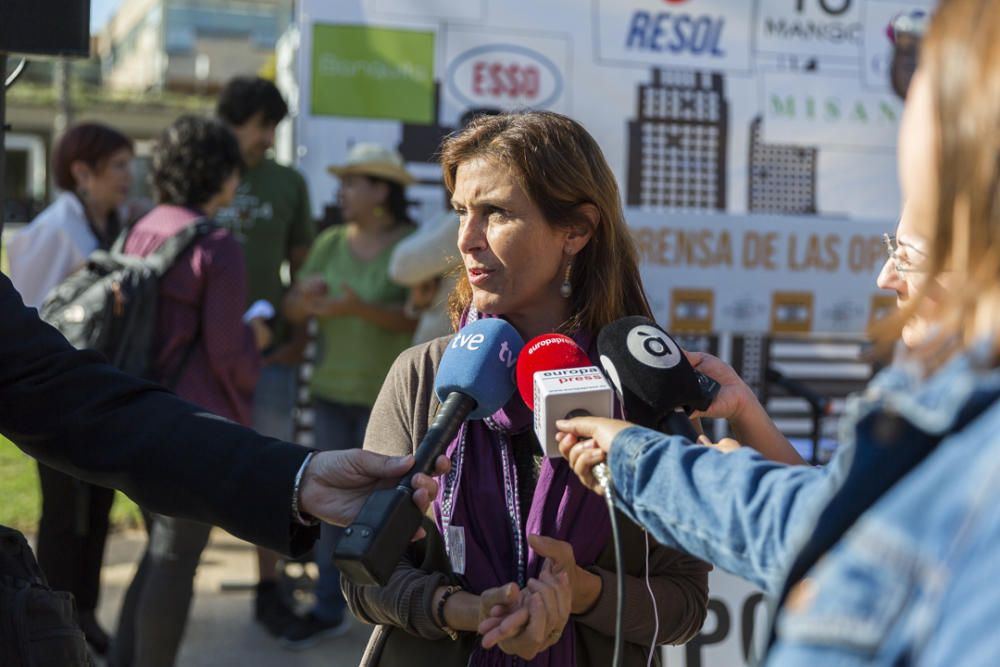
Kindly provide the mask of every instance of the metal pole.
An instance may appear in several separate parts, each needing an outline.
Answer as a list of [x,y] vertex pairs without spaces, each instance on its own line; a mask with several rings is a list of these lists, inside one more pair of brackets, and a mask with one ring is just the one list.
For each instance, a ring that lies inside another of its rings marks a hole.
[[69,60],[64,57],[55,62],[53,82],[57,100],[57,109],[54,119],[52,140],[54,146],[58,140],[73,123],[73,109],[71,95],[71,73]]
[[7,54],[4,52],[0,52],[0,260],[2,260],[2,249],[3,227],[6,216],[5,195],[4,197],[5,183],[5,154],[6,116],[5,102],[6,98],[6,76]]

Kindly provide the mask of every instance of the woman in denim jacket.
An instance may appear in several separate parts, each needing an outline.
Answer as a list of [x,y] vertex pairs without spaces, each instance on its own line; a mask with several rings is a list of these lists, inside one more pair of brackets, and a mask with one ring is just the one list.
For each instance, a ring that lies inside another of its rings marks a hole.
[[[746,447],[728,454],[617,421],[588,419],[563,422],[563,450],[584,482],[592,484],[590,468],[607,454],[620,507],[664,544],[677,546],[751,580],[779,596],[779,610],[765,665],[1000,665],[1000,641],[993,629],[1000,612],[1000,595],[994,593],[994,564],[1000,555],[1000,159],[1000,3],[992,0],[943,0],[930,26],[900,128],[899,157],[901,183],[907,206],[878,283],[897,292],[901,312],[879,337],[900,334],[904,342],[894,363],[848,404],[841,430],[842,448],[827,469],[788,467],[766,461]],[[776,430],[732,374],[714,414],[732,417],[741,438],[775,437]],[[695,357],[703,371],[733,373],[714,358]]]

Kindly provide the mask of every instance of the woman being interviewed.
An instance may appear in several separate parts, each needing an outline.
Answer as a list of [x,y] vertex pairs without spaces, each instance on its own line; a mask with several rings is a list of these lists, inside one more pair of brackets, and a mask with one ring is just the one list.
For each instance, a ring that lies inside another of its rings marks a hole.
[[[488,419],[468,422],[447,449],[455,472],[443,483],[435,507],[436,532],[403,559],[386,588],[358,587],[345,579],[342,583],[350,608],[361,619],[378,625],[362,664],[512,665],[517,655],[535,665],[608,665],[612,657],[616,596],[609,516],[602,499],[586,492],[563,460],[543,458],[531,427],[531,413],[517,396]],[[481,317],[504,317],[527,340],[549,331],[571,335],[595,359],[595,336],[605,324],[627,315],[650,315],[637,269],[636,252],[624,222],[617,185],[597,143],[577,122],[547,111],[480,117],[446,140],[441,150],[444,178],[460,221],[458,245],[466,269],[452,298],[452,315],[457,326]],[[707,607],[707,564],[648,541],[637,527],[621,517],[628,604],[624,621],[625,665],[645,665],[654,644],[685,642],[701,628]],[[372,412],[364,447],[381,452],[409,452],[418,445],[438,407],[433,391],[434,375],[448,339],[440,338],[404,352],[392,367]],[[529,620],[524,631],[494,647],[481,646],[475,633],[493,604],[522,605]]]

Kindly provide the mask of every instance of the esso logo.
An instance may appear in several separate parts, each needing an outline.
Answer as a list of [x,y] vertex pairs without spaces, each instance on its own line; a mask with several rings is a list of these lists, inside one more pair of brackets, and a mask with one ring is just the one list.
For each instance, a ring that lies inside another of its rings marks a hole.
[[562,76],[553,62],[538,52],[516,45],[495,44],[477,47],[460,54],[452,63],[447,73],[449,90],[463,103],[471,107],[511,108],[525,106],[544,108],[551,106],[562,92],[563,86]]
[[631,329],[626,338],[626,346],[631,355],[640,362],[652,368],[669,369],[674,367],[680,362],[682,353],[673,340],[658,328],[648,325],[641,325]]
[[688,2],[688,0],[664,0],[667,4],[674,5],[679,5]]

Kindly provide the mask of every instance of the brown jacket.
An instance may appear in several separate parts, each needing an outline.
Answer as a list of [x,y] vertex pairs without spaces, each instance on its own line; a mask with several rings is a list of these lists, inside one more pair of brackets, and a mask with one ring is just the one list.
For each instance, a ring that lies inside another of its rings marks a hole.
[[[385,587],[359,587],[342,578],[342,588],[350,610],[361,620],[376,625],[361,665],[464,667],[478,638],[470,632],[452,642],[432,618],[431,599],[436,588],[454,581],[442,540],[432,520],[427,519],[428,539],[414,544]],[[437,368],[448,338],[440,338],[404,351],[393,364],[371,413],[364,448],[390,455],[409,454],[415,449],[426,432],[439,405],[432,388]],[[655,594],[659,628],[655,643],[684,643],[696,634],[705,620],[708,594],[707,579],[711,566],[690,556],[658,544],[649,539],[649,585]],[[626,602],[623,626],[625,645],[624,666],[645,666],[654,634],[654,612],[645,578],[646,536],[636,525],[619,513],[624,561]],[[604,585],[597,602],[587,613],[570,617],[576,628],[577,665],[603,667],[612,662],[616,601],[614,546],[609,542],[595,564],[587,569],[601,577]]]

